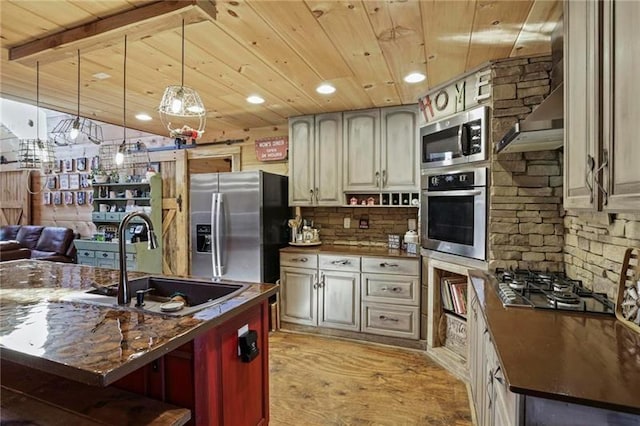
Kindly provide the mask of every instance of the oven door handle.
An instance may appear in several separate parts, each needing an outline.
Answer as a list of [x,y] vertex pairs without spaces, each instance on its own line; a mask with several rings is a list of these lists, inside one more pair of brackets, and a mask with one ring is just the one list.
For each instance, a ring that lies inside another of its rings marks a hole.
[[451,191],[426,191],[423,193],[427,196],[475,196],[483,194],[481,190],[453,190]]

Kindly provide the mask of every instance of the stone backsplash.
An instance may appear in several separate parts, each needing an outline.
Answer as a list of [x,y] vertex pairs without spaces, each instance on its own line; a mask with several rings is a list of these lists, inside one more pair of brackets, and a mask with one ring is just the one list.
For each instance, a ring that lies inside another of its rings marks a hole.
[[640,214],[630,214],[584,213],[577,211],[567,211],[564,222],[565,230],[565,242],[564,253],[565,271],[570,278],[582,280],[585,285],[598,292],[605,292],[610,297],[614,298],[617,292],[617,288],[625,250],[630,247],[640,247]]
[[[417,222],[419,209],[410,207],[352,207],[302,207],[301,212],[302,219],[313,220],[314,227],[319,228],[321,241],[326,244],[339,244],[373,246],[387,246],[388,234],[396,234],[402,237],[408,229],[408,220],[413,219]],[[361,218],[368,218],[369,229],[359,229],[359,222]],[[349,229],[344,228],[344,217],[349,217],[351,222]]]
[[[562,151],[557,150],[514,153],[491,154],[491,177],[489,223],[489,268],[525,268],[554,271],[563,270],[564,224],[562,202]],[[496,144],[519,119],[524,119],[550,92],[549,73],[552,67],[550,55],[540,57],[512,59],[495,62],[492,66],[493,102],[492,119],[492,139]]]

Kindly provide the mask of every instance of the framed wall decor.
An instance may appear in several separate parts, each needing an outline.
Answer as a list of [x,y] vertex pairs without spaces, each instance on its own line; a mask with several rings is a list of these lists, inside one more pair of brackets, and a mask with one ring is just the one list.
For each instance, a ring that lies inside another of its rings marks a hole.
[[96,170],[99,168],[100,164],[100,158],[99,156],[95,156],[91,158],[91,162],[90,166],[91,170]]
[[69,189],[69,175],[65,174],[61,174],[60,176],[59,174],[59,189],[64,190]]
[[57,180],[58,182],[57,176],[48,176],[47,181],[47,187],[49,190],[53,190],[57,188]]
[[51,192],[47,192],[49,191],[43,193],[43,204],[46,205],[50,205],[51,203]]
[[77,159],[76,160],[76,167],[77,171],[86,171],[87,169],[87,158],[85,157],[81,157]]
[[83,191],[80,191],[76,192],[76,204],[79,205],[85,205],[86,203],[86,193]]
[[67,189],[80,189],[80,175],[78,174],[70,174],[69,177],[69,188]]
[[56,191],[52,193],[53,199],[53,204],[56,205],[61,205],[62,203],[62,197],[61,192],[57,191]]
[[90,187],[90,185],[89,174],[80,174],[80,187],[82,188],[86,188]]
[[74,204],[74,193],[70,191],[65,191],[64,194],[64,204],[66,205],[70,205]]
[[63,161],[61,160],[55,160],[54,165],[53,171],[56,173],[58,173],[62,172],[63,165]]
[[87,190],[86,195],[87,204],[93,204],[93,191],[88,191]]
[[64,161],[63,159],[64,165],[64,171],[66,172],[70,172],[74,171],[74,163],[75,163],[74,159],[65,159]]

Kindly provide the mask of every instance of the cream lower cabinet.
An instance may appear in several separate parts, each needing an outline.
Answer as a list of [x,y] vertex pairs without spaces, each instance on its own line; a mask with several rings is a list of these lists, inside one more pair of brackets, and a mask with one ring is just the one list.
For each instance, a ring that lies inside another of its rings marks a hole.
[[468,293],[469,297],[468,328],[469,358],[468,359],[471,393],[476,414],[478,426],[516,426],[522,424],[522,397],[508,390],[508,385],[503,375],[499,360],[475,292],[470,284]]
[[360,331],[360,258],[353,256],[312,255],[293,253],[282,253],[280,257],[281,269],[281,321],[304,325],[355,331]]
[[362,257],[362,331],[368,333],[396,337],[419,339],[419,262],[415,260],[371,257]]

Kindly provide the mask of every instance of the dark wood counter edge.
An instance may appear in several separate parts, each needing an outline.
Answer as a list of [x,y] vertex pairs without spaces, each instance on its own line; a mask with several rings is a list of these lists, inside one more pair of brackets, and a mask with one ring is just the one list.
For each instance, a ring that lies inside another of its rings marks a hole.
[[414,254],[398,249],[390,249],[383,247],[351,246],[352,245],[336,245],[328,244],[324,245],[307,247],[301,246],[288,246],[280,249],[280,252],[299,253],[330,254],[346,255],[347,254],[366,257],[393,257],[420,260],[420,253]]
[[[496,354],[498,357],[504,377],[510,391],[519,394],[537,397],[590,406],[635,414],[640,414],[640,407],[633,407],[589,399],[563,394],[539,391],[527,388],[524,388],[512,385],[509,379],[509,373],[502,359],[498,345],[495,345]],[[469,277],[481,278],[483,282],[489,279],[485,271],[479,270],[468,270]],[[497,342],[491,329],[487,316],[481,303],[480,304],[482,314],[487,324],[487,328],[490,334],[492,341]],[[470,280],[477,294],[482,290],[475,287],[475,283]],[[615,321],[614,317],[611,321]]]
[[111,371],[103,374],[82,370],[73,366],[60,364],[53,361],[14,351],[5,347],[0,348],[0,357],[22,365],[75,380],[76,381],[95,386],[107,386],[115,382],[123,377],[187,343],[203,333],[221,324],[243,312],[260,304],[279,291],[279,285],[269,284],[271,287],[249,300],[212,319],[206,320],[185,333],[174,338],[163,345],[137,357],[115,371]]

